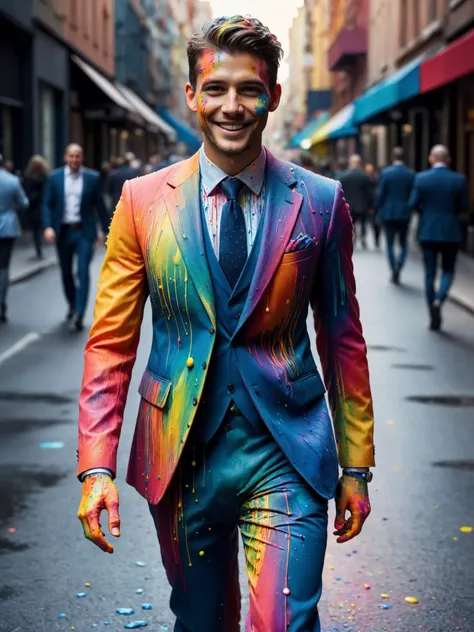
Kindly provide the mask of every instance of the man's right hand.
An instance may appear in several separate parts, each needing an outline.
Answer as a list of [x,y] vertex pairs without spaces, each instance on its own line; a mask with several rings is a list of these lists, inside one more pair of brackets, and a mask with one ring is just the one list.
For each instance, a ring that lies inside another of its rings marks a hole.
[[108,525],[110,533],[116,537],[120,537],[119,495],[116,487],[111,477],[106,474],[99,473],[87,475],[82,485],[82,497],[78,512],[78,517],[82,525],[85,537],[94,543],[105,552],[109,553],[113,553],[114,549],[105,539],[100,523],[100,515],[103,509],[108,512]]
[[46,243],[50,244],[54,244],[56,241],[56,234],[54,229],[50,227],[44,230],[44,238]]

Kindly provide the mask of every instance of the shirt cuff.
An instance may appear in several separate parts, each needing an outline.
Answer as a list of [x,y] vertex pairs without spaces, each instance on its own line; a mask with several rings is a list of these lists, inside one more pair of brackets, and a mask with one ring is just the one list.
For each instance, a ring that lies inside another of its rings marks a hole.
[[113,479],[114,475],[112,471],[107,468],[99,467],[95,468],[92,468],[85,471],[79,476],[80,481],[83,482],[86,476],[94,474],[98,474],[100,473],[108,475]]

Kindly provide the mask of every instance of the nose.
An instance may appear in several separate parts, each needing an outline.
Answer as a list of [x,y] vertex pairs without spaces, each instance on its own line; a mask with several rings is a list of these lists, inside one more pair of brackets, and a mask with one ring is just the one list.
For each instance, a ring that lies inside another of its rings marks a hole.
[[239,103],[238,94],[235,89],[230,89],[227,94],[225,101],[222,107],[222,112],[229,114],[238,114],[241,110],[241,104]]

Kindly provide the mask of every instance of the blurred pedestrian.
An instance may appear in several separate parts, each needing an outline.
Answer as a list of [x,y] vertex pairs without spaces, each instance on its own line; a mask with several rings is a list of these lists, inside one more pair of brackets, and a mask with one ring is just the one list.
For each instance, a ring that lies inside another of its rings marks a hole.
[[340,175],[339,179],[343,187],[345,197],[349,206],[354,225],[354,240],[356,243],[358,237],[363,248],[367,249],[366,234],[366,226],[369,213],[373,211],[374,205],[374,191],[372,181],[362,168],[362,161],[360,155],[352,154],[349,160],[349,169]]
[[[104,236],[108,233],[110,218],[103,199],[99,172],[83,168],[83,149],[77,144],[70,144],[65,151],[66,166],[55,170],[49,174],[43,202],[43,216],[44,236],[47,243],[56,243],[61,270],[63,288],[68,304],[67,321],[74,319],[74,325],[77,331],[84,330],[83,320],[87,304],[89,289],[89,269],[97,236],[96,212],[101,223]],[[73,259],[77,257],[77,288],[73,273]],[[101,237],[101,242],[105,241],[105,237]]]
[[0,155],[0,323],[7,323],[7,294],[9,282],[9,271],[12,253],[15,241],[21,234],[21,228],[17,210],[24,209],[28,206],[28,200],[18,177],[10,173],[6,170],[3,156]]
[[[415,172],[403,163],[404,152],[402,147],[395,147],[392,153],[393,161],[392,165],[382,170],[378,187],[377,215],[384,228],[386,238],[388,259],[392,275],[391,279],[393,283],[398,284],[400,279],[400,274],[405,262],[407,251],[407,238],[411,212],[409,200],[415,176]],[[398,239],[399,253],[395,253],[395,238]]]
[[344,157],[339,157],[336,162],[336,166],[334,170],[333,171],[333,178],[340,181],[341,176],[347,171],[348,165],[347,159]]
[[117,161],[118,165],[116,169],[110,172],[106,181],[105,190],[110,199],[110,206],[109,208],[110,214],[112,216],[120,198],[123,186],[126,181],[137,177],[137,172],[131,165],[126,154],[125,158]]
[[[417,209],[421,212],[418,237],[423,250],[426,298],[430,314],[430,328],[435,331],[440,329],[442,324],[442,308],[454,279],[457,255],[462,238],[459,216],[468,211],[469,203],[465,176],[454,172],[449,168],[450,158],[448,149],[442,145],[437,145],[432,148],[429,159],[432,168],[416,175],[409,203],[410,208]],[[437,290],[435,284],[439,258],[441,258],[442,276]]]
[[12,174],[14,174],[15,168],[14,164],[12,160],[5,160],[4,165],[4,169],[8,172]]
[[169,166],[169,162],[160,154],[156,154],[150,158],[151,169],[152,173],[160,170],[168,166]]
[[380,249],[380,235],[381,231],[380,222],[377,212],[377,197],[378,177],[374,165],[371,163],[366,163],[364,170],[369,177],[372,184],[372,208],[369,213],[370,224],[371,224],[374,236],[374,242],[377,249]]
[[29,206],[26,212],[27,223],[27,228],[32,231],[33,241],[38,259],[42,259],[43,255],[43,236],[42,213],[42,206],[45,188],[49,169],[45,159],[40,155],[33,155],[30,159],[25,171],[23,183],[24,189],[29,201]]
[[311,155],[307,153],[302,153],[300,156],[300,163],[303,168],[314,173],[318,172],[317,171],[316,163]]

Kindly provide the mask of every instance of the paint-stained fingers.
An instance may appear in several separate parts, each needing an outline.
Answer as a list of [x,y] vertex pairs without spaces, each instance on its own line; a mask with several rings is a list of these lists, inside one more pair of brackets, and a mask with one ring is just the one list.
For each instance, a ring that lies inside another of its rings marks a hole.
[[346,523],[345,516],[347,508],[347,500],[344,496],[336,497],[336,513],[334,525],[335,530],[338,531],[344,528],[344,526]]
[[98,507],[90,507],[90,508],[79,509],[78,516],[83,528],[85,538],[89,540],[105,552],[109,553],[113,553],[113,548],[105,539],[100,523],[100,515],[101,509]]
[[115,537],[120,537],[120,526],[119,503],[119,499],[118,492],[114,491],[116,492],[108,496],[106,496],[105,501],[106,510],[108,511],[108,525],[110,533]]

